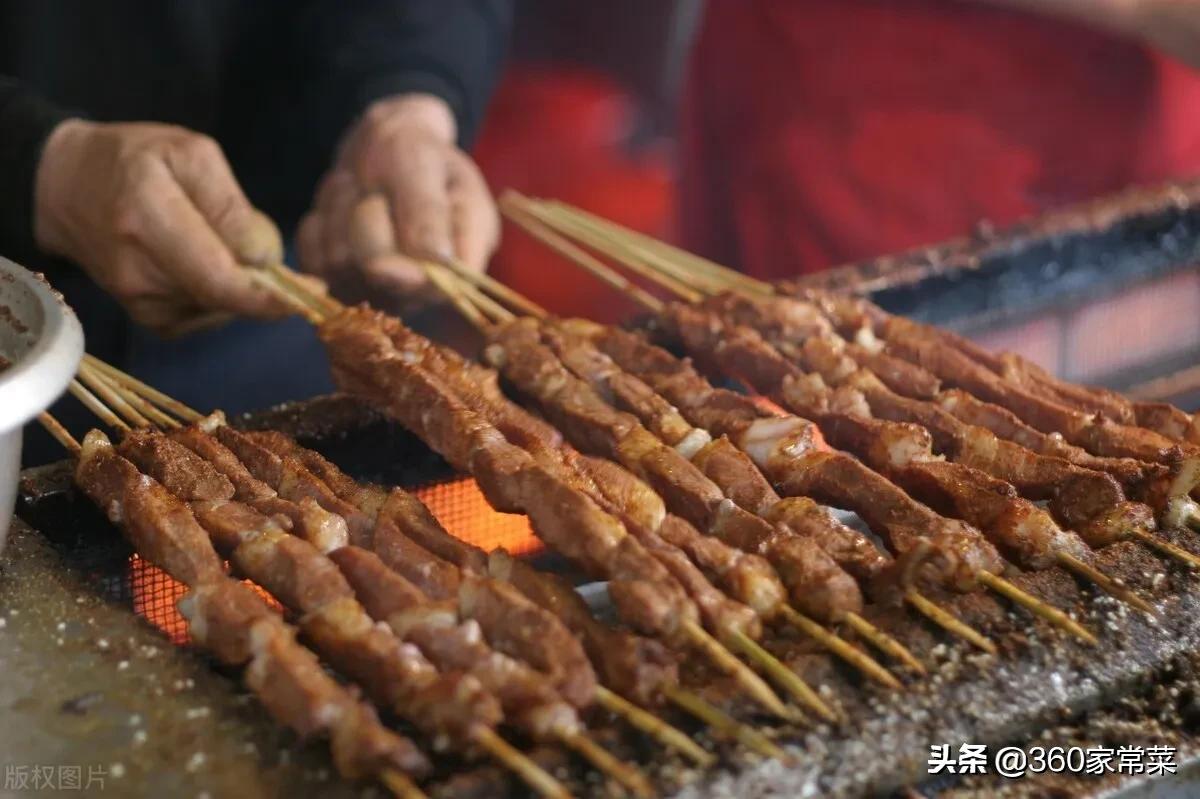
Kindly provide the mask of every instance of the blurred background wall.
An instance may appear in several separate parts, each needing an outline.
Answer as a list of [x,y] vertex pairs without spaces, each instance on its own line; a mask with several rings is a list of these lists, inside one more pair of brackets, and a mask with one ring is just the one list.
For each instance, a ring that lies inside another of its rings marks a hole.
[[[650,233],[670,238],[673,232],[673,138],[679,82],[686,56],[703,4],[701,0],[612,0],[601,3],[565,3],[558,0],[519,0],[509,64],[474,152],[494,192],[510,186],[528,194],[562,199]],[[509,225],[491,271],[498,277],[561,314],[588,313],[611,320],[626,318],[633,307],[622,304],[613,292],[603,292],[604,304],[596,304],[598,285],[587,279],[556,280],[554,274],[567,268],[559,258]]]

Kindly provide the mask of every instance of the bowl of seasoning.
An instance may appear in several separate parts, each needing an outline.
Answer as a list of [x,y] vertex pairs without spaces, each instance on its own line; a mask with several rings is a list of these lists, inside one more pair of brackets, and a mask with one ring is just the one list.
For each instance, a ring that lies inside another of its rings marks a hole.
[[75,374],[83,353],[84,343],[82,329],[76,315],[40,274],[34,273],[4,258],[0,258],[0,550],[4,546],[14,505],[19,475],[23,427],[51,405],[65,390]]

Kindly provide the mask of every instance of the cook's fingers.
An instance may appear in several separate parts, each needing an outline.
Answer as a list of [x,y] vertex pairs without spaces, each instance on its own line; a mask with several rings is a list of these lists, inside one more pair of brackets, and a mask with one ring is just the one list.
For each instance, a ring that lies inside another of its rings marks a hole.
[[472,269],[482,272],[486,270],[488,261],[498,244],[501,226],[499,216],[492,196],[482,175],[472,161],[464,156],[454,167],[450,187],[452,203],[455,250],[460,262]]
[[448,192],[449,166],[444,147],[425,144],[415,144],[388,160],[386,167],[377,172],[370,170],[363,174],[363,185],[372,190],[384,193],[389,201],[398,251],[416,258],[445,258],[453,256],[453,242],[450,200]]
[[264,214],[251,205],[238,183],[219,145],[207,136],[190,134],[181,137],[164,150],[164,160],[195,207],[241,262],[253,264],[279,263],[283,256],[282,238],[275,224]]
[[294,272],[294,279],[299,283],[311,294],[322,296],[327,296],[329,293],[329,286],[326,281],[316,276],[298,272]]
[[350,222],[349,239],[354,261],[360,264],[364,264],[373,258],[396,251],[397,245],[390,208],[386,196],[377,192],[368,195],[359,200],[354,209]]
[[153,180],[146,195],[150,200],[140,206],[134,235],[151,257],[187,296],[193,302],[205,309],[222,310],[253,317],[274,318],[285,314],[288,309],[268,292],[257,286],[235,260],[232,252],[176,182],[166,175]]
[[338,170],[329,174],[322,183],[316,198],[316,211],[322,216],[324,259],[327,271],[333,273],[350,265],[353,260],[349,237],[349,230],[355,206],[360,196],[360,189],[350,171]]
[[376,256],[362,264],[362,274],[370,286],[394,296],[410,295],[427,287],[427,279],[424,268],[417,262],[404,255],[393,252]]
[[301,220],[296,232],[296,245],[299,268],[305,272],[316,275],[326,275],[328,271],[324,258],[323,235],[323,221],[320,215],[315,211],[310,211]]
[[203,331],[217,328],[229,323],[235,318],[232,314],[222,311],[202,311],[193,316],[186,317],[181,320],[166,325],[158,332],[165,338],[179,338]]

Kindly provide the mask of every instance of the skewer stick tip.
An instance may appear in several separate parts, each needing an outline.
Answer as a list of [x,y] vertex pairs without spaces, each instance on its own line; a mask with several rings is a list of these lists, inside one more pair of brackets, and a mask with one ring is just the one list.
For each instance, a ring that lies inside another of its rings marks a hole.
[[666,686],[663,690],[665,696],[680,708],[707,724],[716,732],[740,743],[748,749],[765,757],[789,762],[793,759],[776,743],[759,731],[734,719],[693,692],[676,686]]
[[783,618],[792,626],[820,643],[841,659],[853,666],[869,678],[894,690],[902,689],[902,684],[879,663],[867,654],[800,612],[789,606],[784,605],[782,609]]
[[406,775],[393,769],[386,769],[378,775],[379,781],[398,799],[428,799],[427,795]]
[[691,642],[704,653],[723,671],[733,677],[748,695],[773,714],[785,720],[792,720],[793,714],[768,685],[753,671],[738,659],[718,641],[693,621],[684,622],[683,630]]
[[1098,640],[1093,633],[1060,610],[1034,597],[1016,586],[1004,578],[983,570],[978,573],[978,580],[985,586],[1027,609],[1034,614],[1070,633],[1083,642],[1089,645],[1098,645]]
[[994,643],[989,639],[914,589],[909,589],[905,594],[905,600],[920,613],[945,630],[989,654],[995,655],[998,651]]
[[742,632],[736,630],[731,632],[730,637],[734,647],[750,660],[758,665],[794,699],[815,712],[823,719],[832,723],[839,719],[838,714],[824,702],[808,684],[796,673],[758,643]]
[[649,799],[657,794],[648,778],[636,767],[621,761],[590,738],[580,733],[563,735],[563,742],[605,775],[615,781],[638,797]]
[[898,661],[917,674],[922,676],[928,674],[925,666],[912,652],[893,636],[881,630],[859,614],[851,612],[846,615],[845,619],[850,628],[881,651]]
[[571,799],[571,795],[560,782],[490,728],[480,726],[472,732],[472,740],[491,756],[519,777],[535,792],[546,799]]
[[1138,529],[1130,532],[1131,537],[1147,546],[1194,568],[1200,568],[1200,556],[1190,552],[1147,531]]
[[716,758],[697,744],[688,736],[655,715],[602,686],[596,686],[596,698],[599,705],[625,720],[637,729],[649,735],[661,744],[677,751],[703,767],[708,767],[716,763]]
[[42,412],[38,417],[39,422],[47,431],[61,445],[73,456],[78,456],[81,450],[81,445],[57,419],[47,412]]
[[1066,552],[1060,552],[1057,557],[1059,564],[1064,568],[1080,577],[1093,582],[1104,591],[1119,600],[1145,613],[1152,615],[1156,614],[1155,608],[1139,596],[1128,587],[1095,567]]

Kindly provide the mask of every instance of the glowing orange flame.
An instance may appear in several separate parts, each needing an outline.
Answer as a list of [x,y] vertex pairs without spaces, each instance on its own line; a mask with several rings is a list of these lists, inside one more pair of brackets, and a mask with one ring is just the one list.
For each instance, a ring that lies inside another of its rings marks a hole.
[[447,530],[456,536],[487,551],[502,547],[514,554],[534,553],[542,548],[541,542],[534,536],[527,517],[519,514],[499,513],[489,505],[476,481],[471,478],[457,478],[447,482],[430,484],[414,491]]
[[[446,529],[463,540],[489,551],[501,546],[514,554],[525,554],[541,550],[542,544],[533,534],[526,516],[501,513],[490,508],[474,478],[458,478],[447,482],[431,484],[414,491]],[[176,604],[187,592],[187,587],[135,554],[129,560],[129,577],[134,611],[159,629],[175,644],[186,644],[189,640],[186,621],[177,610]],[[279,603],[261,587],[247,581],[275,607],[281,609]]]

